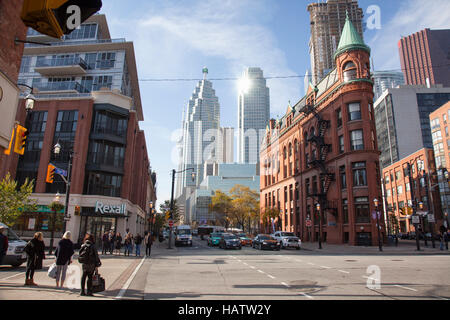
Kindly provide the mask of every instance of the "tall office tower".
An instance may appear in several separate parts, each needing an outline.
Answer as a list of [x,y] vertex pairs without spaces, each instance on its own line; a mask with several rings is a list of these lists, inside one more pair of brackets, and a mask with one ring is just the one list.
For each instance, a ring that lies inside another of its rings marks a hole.
[[404,75],[400,72],[381,71],[381,72],[373,72],[374,86],[374,102],[382,95],[385,90],[390,88],[394,88],[400,85],[404,85]]
[[234,163],[234,128],[230,127],[221,127],[218,134],[217,157],[217,163]]
[[307,9],[310,13],[311,35],[309,46],[311,62],[313,85],[321,81],[335,66],[334,53],[336,52],[340,39],[341,33],[345,24],[347,10],[351,21],[363,40],[363,10],[359,8],[357,0],[328,0],[325,2],[313,3],[308,5]]
[[250,67],[245,70],[242,77],[238,101],[238,163],[259,163],[259,154],[261,141],[265,133],[270,117],[270,98],[269,89],[266,85],[266,80],[263,75],[263,71],[259,68],[254,68]]
[[[198,83],[187,106],[183,127],[183,145],[182,156],[183,156],[181,169],[186,171],[182,173],[177,177],[181,179],[181,184],[182,188],[191,187],[197,187],[201,182],[203,178],[204,162],[217,160],[217,144],[220,120],[220,106],[219,101],[212,86],[212,82],[207,80],[208,68],[203,68],[203,80]],[[195,171],[195,176],[192,180],[192,172]]]
[[407,85],[427,85],[427,79],[429,79],[429,85],[441,84],[445,87],[450,87],[450,33],[450,29],[440,30],[435,30],[425,29],[409,36],[403,37],[398,43],[401,65]]

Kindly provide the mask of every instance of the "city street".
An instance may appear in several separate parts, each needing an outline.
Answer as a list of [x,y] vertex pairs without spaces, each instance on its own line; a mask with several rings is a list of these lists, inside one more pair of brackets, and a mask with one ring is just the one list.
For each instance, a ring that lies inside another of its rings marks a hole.
[[[247,247],[240,250],[226,250],[208,247],[205,242],[194,237],[194,245],[190,247],[175,247],[171,250],[167,249],[167,241],[155,243],[151,259],[119,256],[102,256],[102,266],[99,271],[106,280],[107,290],[93,298],[78,296],[79,283],[73,290],[54,290],[54,281],[46,276],[47,268],[38,272],[35,278],[40,287],[23,287],[24,267],[18,269],[0,268],[0,299],[45,299],[65,300],[78,299],[112,299],[151,300],[165,299],[224,300],[275,300],[302,300],[377,299],[396,300],[417,299],[450,300],[450,279],[445,275],[450,271],[448,251],[444,252],[429,248],[420,253],[415,252],[414,247],[404,243],[397,248],[385,247],[384,253],[379,253],[375,247],[324,246],[324,250],[319,253],[315,244],[304,244],[304,250],[261,251]],[[368,288],[368,284],[376,285],[376,274],[373,270],[368,270],[369,266],[379,266],[381,283],[379,288],[373,287]],[[47,267],[51,264],[53,260],[49,259],[44,262]],[[78,264],[74,258],[74,266]]]

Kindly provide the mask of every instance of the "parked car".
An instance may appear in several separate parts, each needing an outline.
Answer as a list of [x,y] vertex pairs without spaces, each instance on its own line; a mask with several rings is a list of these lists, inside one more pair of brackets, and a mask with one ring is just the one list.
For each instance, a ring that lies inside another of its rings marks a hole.
[[247,246],[247,245],[251,246],[252,244],[252,238],[248,235],[244,233],[237,233],[239,234],[235,234],[240,238],[241,242],[242,247],[243,246]]
[[193,237],[194,236],[198,236],[198,229],[193,229],[192,232]]
[[271,236],[277,240],[280,245],[282,249],[287,248],[294,248],[298,250],[300,250],[301,246],[301,240],[294,234],[295,233],[289,232],[278,231],[271,235]]
[[10,265],[14,267],[18,267],[24,263],[27,259],[24,249],[27,243],[19,238],[19,237],[16,233],[3,223],[0,223],[1,226],[5,228],[4,235],[8,237],[8,247],[7,252],[3,259],[3,265]]
[[222,235],[224,233],[220,233],[219,232],[215,233],[211,233],[208,238],[207,241],[207,245],[210,246],[218,246]]
[[163,234],[164,239],[168,239],[169,237],[169,231],[165,230],[164,229]]
[[266,249],[277,250],[279,251],[281,247],[279,242],[274,238],[271,236],[267,234],[259,234],[253,239],[252,246],[252,247],[261,250]]
[[236,248],[240,250],[242,249],[241,241],[239,237],[234,234],[228,233],[223,233],[219,241],[219,247],[223,249],[234,248]]

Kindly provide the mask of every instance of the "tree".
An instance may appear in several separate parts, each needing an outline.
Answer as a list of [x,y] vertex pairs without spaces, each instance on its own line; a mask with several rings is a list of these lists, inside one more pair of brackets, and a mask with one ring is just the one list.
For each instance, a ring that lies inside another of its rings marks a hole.
[[11,180],[9,172],[4,179],[0,183],[0,221],[5,224],[11,227],[15,224],[22,212],[27,211],[37,211],[37,205],[36,200],[28,198],[33,193],[34,181],[35,180],[29,181],[27,177],[24,184],[18,188],[18,184],[15,180]]
[[218,190],[211,199],[211,204],[210,202],[209,208],[210,212],[214,212],[216,216],[216,223],[223,226],[228,229],[230,220],[229,217],[232,213],[233,209],[232,198],[226,194]]
[[272,220],[272,219],[276,220],[275,219],[279,218],[280,214],[280,210],[277,208],[276,207],[272,208],[271,207],[267,207],[263,209],[262,215],[262,219],[264,222],[264,224],[269,223],[269,227]]
[[[175,223],[179,222],[180,218],[180,214],[178,205],[176,200],[174,200],[174,206],[172,214],[172,218],[174,222]],[[165,202],[160,205],[160,209],[164,216],[170,211],[170,200],[166,200]]]
[[258,193],[252,190],[248,187],[241,185],[235,185],[230,191],[233,207],[232,214],[232,218],[245,231],[245,226],[247,223],[247,231],[251,232],[253,226],[254,230],[255,225],[259,223],[259,208],[260,204],[259,201],[260,197]]

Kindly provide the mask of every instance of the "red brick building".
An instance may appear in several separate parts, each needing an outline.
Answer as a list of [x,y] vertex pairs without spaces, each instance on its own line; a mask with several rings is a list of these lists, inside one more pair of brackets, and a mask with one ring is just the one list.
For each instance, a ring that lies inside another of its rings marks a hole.
[[[387,211],[389,218],[388,226],[394,235],[398,232],[405,233],[416,231],[410,217],[412,213],[408,211],[407,207],[414,208],[418,211],[429,212],[435,215],[437,224],[434,225],[434,234],[439,229],[436,227],[442,223],[442,216],[441,203],[439,197],[439,189],[436,188],[437,184],[436,168],[433,150],[424,148],[406,157],[383,169],[383,179]],[[430,226],[425,220],[424,231],[426,232],[430,231]],[[411,182],[408,174],[408,162],[410,166]],[[420,203],[424,204],[420,209]],[[428,205],[433,204],[432,208]]]
[[1,112],[0,123],[0,154],[3,154],[4,150],[8,148],[15,119],[20,90],[17,83],[24,45],[20,43],[15,42],[16,39],[25,40],[27,28],[19,17],[22,9],[23,0],[16,1],[0,1],[0,98],[0,108]]
[[450,29],[442,30],[435,30],[426,29],[402,38],[398,43],[401,65],[407,85],[427,85],[427,77],[432,85],[441,84],[445,87],[450,87],[450,69],[448,53],[450,52]]
[[[348,243],[352,245],[359,244],[375,245],[378,241],[376,222],[372,216],[375,207],[373,199],[377,198],[381,209],[381,182],[379,163],[379,154],[376,137],[373,106],[373,83],[370,77],[370,49],[366,46],[349,19],[347,19],[335,57],[337,67],[314,88],[311,86],[306,96],[293,106],[289,107],[284,117],[277,121],[271,121],[264,140],[260,157],[261,169],[261,224],[264,232],[272,231],[271,223],[265,218],[264,213],[267,208],[274,208],[281,213],[275,222],[276,228],[297,233],[303,241],[317,241],[322,230],[322,240],[334,244]],[[384,231],[383,218],[381,214],[381,230]],[[307,227],[307,220],[311,220],[311,228]],[[316,205],[320,203],[320,215]],[[321,231],[319,227],[319,218],[322,223]]]

